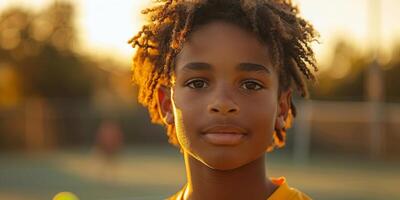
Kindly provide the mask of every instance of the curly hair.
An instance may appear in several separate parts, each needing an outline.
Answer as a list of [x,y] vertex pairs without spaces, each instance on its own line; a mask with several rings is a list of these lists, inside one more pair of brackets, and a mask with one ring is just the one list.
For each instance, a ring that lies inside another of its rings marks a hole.
[[[161,85],[170,86],[174,73],[175,58],[180,51],[185,41],[199,26],[204,25],[214,20],[220,20],[237,25],[245,30],[253,32],[263,44],[269,44],[272,63],[278,67],[279,83],[279,92],[295,88],[304,97],[308,96],[307,88],[305,79],[315,83],[314,72],[318,71],[316,60],[311,46],[312,42],[317,41],[319,34],[309,22],[299,16],[299,9],[289,0],[155,0],[153,7],[145,9],[141,12],[148,18],[147,22],[142,28],[129,42],[133,48],[137,48],[133,58],[132,75],[133,83],[138,86],[138,101],[148,109],[153,123],[164,124],[158,110],[157,97],[157,90]],[[282,130],[275,130],[273,137],[274,144],[272,148],[284,146],[286,139],[286,129],[290,127],[292,118],[296,116],[296,109],[292,101],[286,121],[286,127]],[[167,133],[170,143],[179,148],[174,125],[165,125],[167,129]]]

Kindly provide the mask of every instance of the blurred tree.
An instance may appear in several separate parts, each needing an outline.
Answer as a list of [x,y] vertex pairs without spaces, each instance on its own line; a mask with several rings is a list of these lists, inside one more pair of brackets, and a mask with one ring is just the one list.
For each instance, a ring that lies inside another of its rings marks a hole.
[[[22,117],[16,117],[15,120],[19,120],[18,124],[31,125],[22,130],[12,126],[4,132],[20,132],[13,135],[31,136],[29,137],[21,137],[20,143],[30,147],[51,146],[55,143],[61,144],[75,144],[82,140],[85,134],[80,123],[79,113],[74,109],[76,105],[87,107],[95,87],[93,79],[96,66],[86,62],[87,58],[76,53],[74,48],[76,41],[76,30],[74,26],[74,10],[71,4],[64,2],[57,2],[36,14],[31,11],[20,8],[10,8],[2,12],[0,16],[0,66],[8,69],[0,71],[0,77],[8,76],[7,83],[2,86],[8,88],[0,90],[0,95],[9,99],[20,100],[20,104],[25,106],[25,113],[22,111]],[[20,98],[7,98],[10,94],[20,94]],[[2,137],[11,137],[12,134],[7,134]],[[47,141],[55,137],[55,141]],[[15,89],[19,92],[9,92]],[[12,80],[10,75],[16,76]]]
[[334,46],[333,55],[331,56],[331,60],[325,68],[328,70],[321,72],[318,76],[318,86],[311,88],[311,94],[314,99],[329,100],[362,100],[363,96],[363,76],[361,72],[368,61],[359,52],[351,43],[343,39],[339,39]]
[[6,63],[14,68],[21,78],[21,89],[26,97],[35,96],[40,96],[46,98],[88,98],[92,92],[91,75],[86,66],[81,62],[82,58],[74,52],[75,36],[75,29],[73,25],[73,7],[67,3],[55,3],[39,14],[35,15],[29,11],[18,8],[12,8],[3,12],[0,17],[0,63]]
[[[101,58],[95,58],[77,53],[77,32],[74,21],[75,17],[74,7],[68,2],[57,1],[46,8],[37,12],[16,7],[5,9],[0,14],[0,148],[10,149],[28,147],[39,147],[50,148],[56,145],[77,145],[90,142],[91,129],[97,128],[96,123],[103,118],[111,117],[118,118],[117,110],[127,112],[128,104],[134,105],[135,99],[130,93],[130,76],[128,71],[114,70],[120,68],[120,65]],[[104,115],[100,108],[108,108]]]
[[392,55],[390,60],[385,68],[384,74],[385,78],[385,84],[386,92],[385,90],[386,101],[393,102],[400,102],[400,72],[400,41],[395,44],[393,49],[392,50]]
[[[333,54],[331,57],[331,62],[326,66],[327,70],[318,74],[318,85],[311,87],[310,93],[313,99],[327,100],[363,101],[367,99],[364,89],[364,81],[367,70],[372,61],[371,59],[370,52],[364,53],[360,50],[352,43],[340,37],[337,41],[333,48],[334,48]],[[400,93],[398,89],[400,85],[400,79],[397,78],[400,76],[400,43],[393,49],[392,58],[389,63],[381,63],[384,70],[385,91],[384,92],[386,101],[393,101],[400,102]]]

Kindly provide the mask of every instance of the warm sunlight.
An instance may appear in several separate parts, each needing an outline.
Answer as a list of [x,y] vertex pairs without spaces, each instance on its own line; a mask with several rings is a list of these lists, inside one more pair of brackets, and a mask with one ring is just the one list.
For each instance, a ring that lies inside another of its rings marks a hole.
[[[369,20],[377,17],[369,16],[371,9],[369,3],[378,2],[377,0],[354,0],[350,1],[346,0],[337,0],[333,1],[323,0],[296,0],[299,2],[301,10],[306,18],[312,22],[321,35],[321,45],[316,45],[317,49],[317,55],[320,61],[325,62],[332,49],[332,43],[339,37],[343,37],[359,46],[360,50],[364,50],[372,45],[371,42],[373,38],[372,24]],[[397,21],[399,17],[398,8],[400,8],[400,1],[394,0],[380,0],[380,7],[380,30],[378,34],[380,35],[379,42],[384,53],[393,45],[393,41],[400,40],[400,26]]]
[[140,29],[142,20],[140,12],[149,1],[132,1],[128,0],[122,1],[114,1],[111,3],[107,0],[86,0],[84,1],[78,1],[79,15],[78,20],[79,26],[81,29],[81,38],[85,44],[85,49],[99,56],[115,56],[127,61],[129,61],[133,50],[127,42],[133,35],[136,32]]
[[[77,23],[79,30],[79,39],[81,43],[80,49],[85,52],[99,56],[113,58],[123,63],[128,67],[128,63],[133,52],[132,48],[125,42],[141,27],[142,20],[139,12],[151,1],[147,0],[136,1],[132,0],[121,0],[111,2],[107,0],[86,0],[82,1],[74,0],[68,0],[76,5]],[[370,46],[371,36],[371,29],[368,20],[370,20],[368,3],[374,0],[351,0],[353,1],[341,0],[332,1],[326,0],[296,0],[300,5],[303,15],[312,22],[321,34],[321,45],[315,45],[317,52],[317,56],[320,62],[327,62],[333,42],[339,37],[345,37],[350,41],[356,43],[363,50]],[[380,37],[383,50],[390,47],[394,40],[399,40],[400,28],[395,19],[400,17],[397,8],[400,8],[400,1],[394,0],[381,0],[381,30]],[[16,5],[38,9],[52,2],[51,0],[2,0],[0,3],[1,8]]]
[[[284,199],[289,196],[299,200],[319,199],[334,200],[340,199],[353,200],[400,199],[400,77],[400,0],[0,0],[0,200],[31,200],[166,199],[170,200],[187,199]],[[246,31],[251,28],[257,29],[261,39]],[[225,18],[228,23],[213,21]],[[179,49],[183,41],[185,48]]]

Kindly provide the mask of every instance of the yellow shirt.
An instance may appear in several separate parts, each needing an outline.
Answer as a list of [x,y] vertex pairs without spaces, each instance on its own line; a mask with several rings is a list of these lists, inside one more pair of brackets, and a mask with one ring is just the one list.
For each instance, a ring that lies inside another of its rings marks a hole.
[[[311,200],[311,198],[297,189],[289,187],[284,177],[280,177],[278,178],[270,180],[274,183],[274,184],[279,186],[267,200]],[[174,195],[168,198],[167,200],[183,200],[182,196],[185,188],[184,186],[183,189],[178,192]]]
[[278,178],[270,180],[274,183],[274,184],[279,186],[267,200],[311,200],[311,198],[305,194],[298,190],[294,188],[289,187],[284,177],[280,177]]

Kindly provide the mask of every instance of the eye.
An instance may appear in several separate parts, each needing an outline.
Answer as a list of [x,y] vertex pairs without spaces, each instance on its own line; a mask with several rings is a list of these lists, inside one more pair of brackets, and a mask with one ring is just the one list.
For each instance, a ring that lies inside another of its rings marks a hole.
[[187,81],[185,85],[193,89],[199,89],[208,87],[208,83],[205,80],[201,79],[192,79],[188,81]]
[[256,91],[264,88],[261,84],[256,81],[251,80],[247,80],[243,82],[241,86],[241,88],[245,89],[246,90],[254,90]]

